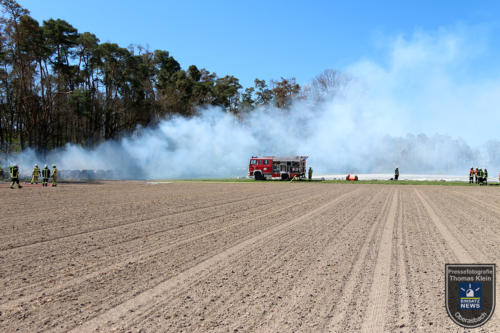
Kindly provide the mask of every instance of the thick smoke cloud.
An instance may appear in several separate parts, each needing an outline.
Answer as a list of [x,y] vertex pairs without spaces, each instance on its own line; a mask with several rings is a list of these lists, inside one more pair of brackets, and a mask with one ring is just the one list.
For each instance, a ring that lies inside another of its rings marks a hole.
[[391,172],[396,165],[405,172],[428,174],[465,174],[471,166],[486,167],[492,171],[500,169],[500,143],[498,136],[500,93],[500,80],[496,79],[494,69],[480,75],[471,71],[487,50],[487,45],[476,38],[465,28],[449,31],[443,30],[433,33],[418,32],[408,38],[398,37],[386,43],[385,54],[380,61],[364,59],[344,69],[353,78],[348,85],[321,100],[302,99],[295,102],[289,110],[262,108],[240,118],[216,108],[200,109],[200,116],[188,119],[177,117],[161,121],[156,128],[139,129],[130,137],[116,141],[108,141],[91,151],[72,144],[51,153],[43,160],[30,151],[10,159],[28,171],[34,163],[57,163],[60,169],[112,169],[122,178],[145,178],[149,179],[172,178],[246,176],[249,157],[253,155],[310,155],[309,161],[316,173]]

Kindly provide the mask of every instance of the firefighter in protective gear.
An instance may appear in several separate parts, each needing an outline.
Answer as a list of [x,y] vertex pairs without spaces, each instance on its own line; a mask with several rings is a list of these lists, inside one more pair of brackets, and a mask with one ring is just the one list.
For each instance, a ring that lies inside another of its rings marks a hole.
[[472,184],[474,179],[474,171],[473,167],[471,167],[469,173],[469,183]]
[[478,172],[478,179],[479,179],[478,183],[481,184],[482,184],[483,180],[483,176],[484,174],[482,168],[480,168]]
[[4,179],[4,172],[2,167],[0,165],[0,179]]
[[484,169],[483,178],[483,182],[487,185],[488,172],[486,168]]
[[50,170],[47,165],[45,165],[43,170],[42,171],[42,186],[44,187],[48,186],[48,181],[50,177]]
[[22,188],[19,181],[19,168],[17,164],[15,165],[10,167],[10,173],[11,183],[10,188],[12,189],[14,188],[14,184],[17,183],[18,188]]
[[396,167],[395,172],[394,180],[395,179],[397,181],[399,177],[399,171],[398,167]]
[[313,170],[312,167],[309,167],[308,174],[308,180],[311,181],[312,179]]
[[55,164],[53,164],[52,167],[52,185],[53,187],[57,186],[57,169]]
[[479,168],[476,168],[475,173],[475,183],[478,184],[479,182],[479,178],[478,180],[479,176]]
[[38,184],[38,179],[40,176],[41,171],[40,170],[37,164],[35,164],[32,173],[32,177],[31,184]]

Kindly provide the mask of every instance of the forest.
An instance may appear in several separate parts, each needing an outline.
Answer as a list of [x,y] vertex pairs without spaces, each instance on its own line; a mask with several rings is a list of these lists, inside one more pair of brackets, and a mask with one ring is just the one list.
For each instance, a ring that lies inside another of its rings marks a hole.
[[217,106],[240,117],[260,106],[272,105],[276,109],[286,109],[294,98],[300,98],[329,89],[338,84],[341,77],[337,71],[328,70],[319,75],[310,86],[301,87],[293,77],[267,81],[255,78],[253,87],[242,87],[238,78],[232,75],[219,76],[207,69],[191,65],[186,69],[166,50],[149,50],[141,46],[122,47],[114,43],[101,43],[98,37],[90,32],[80,32],[67,21],[60,19],[50,19],[41,23],[31,17],[28,9],[24,8],[14,0],[0,0],[2,15],[0,21],[0,153],[18,152],[29,148],[41,153],[70,143],[92,148],[104,140],[115,139],[128,134],[139,126],[153,126],[162,119],[174,116],[193,117],[205,105]]

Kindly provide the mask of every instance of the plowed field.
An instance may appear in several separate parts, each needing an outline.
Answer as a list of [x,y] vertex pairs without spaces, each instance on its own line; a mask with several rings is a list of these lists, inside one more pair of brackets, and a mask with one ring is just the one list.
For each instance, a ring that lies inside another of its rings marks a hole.
[[[55,188],[28,187],[12,190],[2,184],[0,188],[0,332],[74,331],[81,332],[353,332],[464,332],[448,318],[444,304],[444,263],[500,263],[500,187],[460,187],[290,183],[175,183],[153,185],[142,182],[108,182],[101,184],[62,184]],[[494,317],[476,332],[500,332],[500,311],[497,307]]]

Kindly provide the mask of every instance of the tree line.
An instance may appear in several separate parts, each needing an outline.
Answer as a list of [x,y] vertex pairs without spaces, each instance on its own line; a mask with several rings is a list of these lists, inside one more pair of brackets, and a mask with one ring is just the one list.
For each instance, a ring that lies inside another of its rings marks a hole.
[[315,80],[310,87],[301,88],[294,78],[268,82],[256,78],[253,87],[243,88],[236,77],[231,75],[220,77],[209,70],[192,65],[185,70],[168,51],[160,50],[151,51],[139,46],[121,47],[114,43],[101,43],[97,36],[89,32],[81,33],[69,23],[60,19],[49,19],[41,24],[29,15],[29,11],[21,6],[14,0],[0,0],[2,11],[0,22],[0,152],[7,153],[32,148],[41,153],[71,143],[92,147],[105,140],[118,138],[140,126],[152,126],[165,116],[178,115],[189,117],[196,115],[199,106],[210,105],[217,106],[235,114],[243,114],[263,105],[273,105],[278,108],[286,109],[293,99],[301,94],[324,88],[339,76],[335,71],[326,72]]

